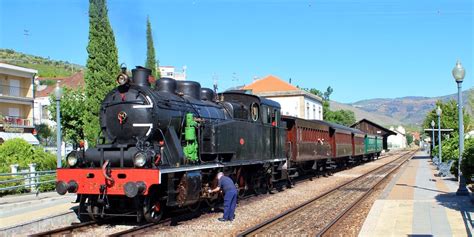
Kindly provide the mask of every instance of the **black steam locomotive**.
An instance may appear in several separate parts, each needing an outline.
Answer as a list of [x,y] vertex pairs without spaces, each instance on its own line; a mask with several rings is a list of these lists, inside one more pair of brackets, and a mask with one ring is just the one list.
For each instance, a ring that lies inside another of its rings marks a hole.
[[280,117],[280,105],[273,101],[240,92],[228,92],[217,94],[211,89],[201,87],[199,83],[191,81],[178,81],[167,78],[158,79],[153,89],[150,84],[149,78],[151,71],[141,66],[132,70],[132,79],[124,72],[117,77],[118,86],[105,97],[100,108],[100,118],[101,136],[96,147],[70,153],[67,158],[68,168],[58,169],[56,191],[61,194],[68,192],[78,194],[80,198],[79,217],[84,218],[100,218],[108,215],[135,216],[139,222],[143,218],[150,222],[157,222],[162,216],[165,208],[186,207],[194,211],[203,200],[212,205],[219,199],[217,194],[207,194],[207,189],[216,187],[215,173],[222,170],[233,178],[242,195],[250,191],[259,193],[268,191],[276,183],[286,180],[280,169],[287,160],[286,145],[286,124]]

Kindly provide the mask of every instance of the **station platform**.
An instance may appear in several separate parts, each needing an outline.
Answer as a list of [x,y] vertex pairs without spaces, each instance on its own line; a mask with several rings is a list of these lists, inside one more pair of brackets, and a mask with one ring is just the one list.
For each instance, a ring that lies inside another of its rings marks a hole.
[[69,225],[71,222],[78,221],[74,211],[78,204],[74,203],[76,196],[72,194],[68,194],[61,196],[55,192],[46,192],[48,193],[32,194],[26,194],[6,196],[0,198],[0,236],[14,236],[32,233],[28,230],[34,230],[43,229],[50,226],[56,226]]
[[458,181],[453,177],[438,177],[434,175],[438,172],[432,163],[430,157],[425,152],[418,152],[408,163],[392,180],[378,199],[373,205],[369,213],[359,234],[360,237],[373,236],[472,236],[473,227],[474,207],[469,196],[456,196],[456,191],[458,187]]

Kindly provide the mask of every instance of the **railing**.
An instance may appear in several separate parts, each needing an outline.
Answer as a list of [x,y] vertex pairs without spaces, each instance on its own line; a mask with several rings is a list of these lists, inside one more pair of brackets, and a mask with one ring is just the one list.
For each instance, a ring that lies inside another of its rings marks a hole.
[[4,116],[3,119],[3,124],[5,124],[15,126],[32,126],[32,123],[31,119],[14,116]]
[[[53,184],[56,180],[56,170],[40,171],[34,171],[35,166],[30,165],[30,170],[24,170],[20,172],[4,173],[0,173],[0,192],[3,192],[16,190],[20,191],[24,190],[32,192],[39,192],[41,185],[50,183]],[[17,168],[12,168],[13,172]]]
[[28,94],[28,93],[33,90],[31,88],[19,87],[2,84],[0,84],[0,96],[4,96],[21,97],[33,99],[33,94],[31,93],[29,97]]

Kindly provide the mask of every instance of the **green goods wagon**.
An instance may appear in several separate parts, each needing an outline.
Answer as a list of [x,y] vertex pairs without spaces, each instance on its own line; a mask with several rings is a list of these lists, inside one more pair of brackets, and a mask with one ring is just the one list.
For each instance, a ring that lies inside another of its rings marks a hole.
[[366,135],[365,140],[365,154],[369,154],[377,152],[376,151],[376,137],[374,136]]
[[383,138],[381,137],[376,137],[376,152],[381,152],[383,149]]

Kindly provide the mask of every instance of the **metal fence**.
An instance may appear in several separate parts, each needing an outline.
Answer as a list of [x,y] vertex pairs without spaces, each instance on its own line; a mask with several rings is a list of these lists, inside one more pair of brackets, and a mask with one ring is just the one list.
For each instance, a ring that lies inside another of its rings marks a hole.
[[40,171],[35,171],[35,164],[30,164],[30,170],[22,170],[19,172],[17,172],[18,165],[11,165],[12,173],[0,173],[0,192],[10,191],[17,190],[24,190],[32,192],[39,192],[39,187],[43,184],[54,183],[56,180],[56,170]]

